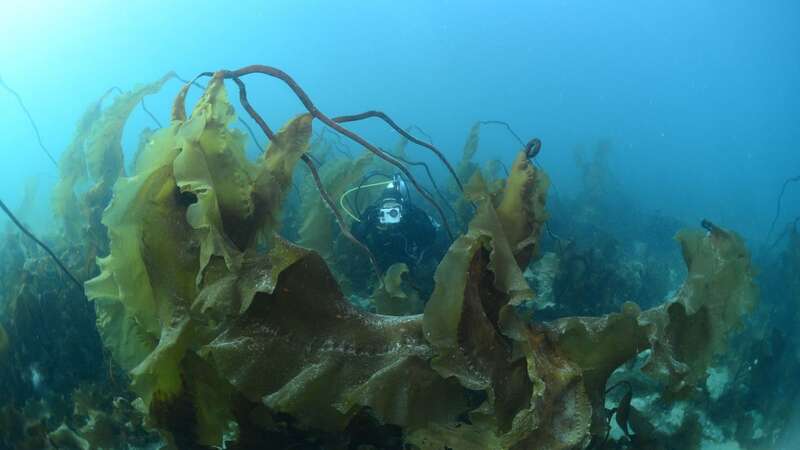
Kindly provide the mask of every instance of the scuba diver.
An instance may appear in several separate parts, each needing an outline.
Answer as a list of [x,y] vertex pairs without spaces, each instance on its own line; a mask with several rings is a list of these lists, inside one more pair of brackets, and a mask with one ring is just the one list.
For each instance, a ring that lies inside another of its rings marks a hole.
[[[438,223],[424,210],[412,201],[406,181],[398,173],[391,177],[379,172],[374,172],[364,176],[358,185],[346,191],[340,198],[340,204],[345,212],[354,220],[351,229],[352,235],[369,248],[375,259],[380,271],[384,273],[393,264],[404,263],[408,269],[404,279],[419,294],[419,298],[428,299],[434,287],[433,275],[439,262],[450,244]],[[350,266],[353,284],[357,291],[368,292],[370,275],[361,276],[355,275],[362,268]],[[360,202],[365,197],[372,199],[368,205],[362,209]],[[381,177],[386,179],[379,182],[369,183],[373,177]],[[379,194],[374,193],[380,188]]]
[[428,258],[434,256],[432,252],[440,226],[423,210],[414,204],[410,199],[407,185],[400,175],[396,174],[388,181],[366,185],[361,185],[358,189],[383,185],[384,189],[375,202],[364,209],[354,223],[351,231],[354,237],[364,243],[376,258],[379,267],[383,272],[395,263],[405,263],[412,273]]

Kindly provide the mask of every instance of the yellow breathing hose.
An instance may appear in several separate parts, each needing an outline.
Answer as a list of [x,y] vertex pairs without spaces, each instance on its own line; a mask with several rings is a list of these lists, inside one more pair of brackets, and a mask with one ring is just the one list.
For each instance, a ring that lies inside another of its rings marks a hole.
[[386,186],[394,181],[390,180],[388,181],[378,182],[360,186],[354,187],[344,192],[340,197],[339,202],[342,209],[348,215],[357,222],[362,222],[359,218],[345,206],[344,201],[345,197],[353,192],[363,189],[375,187],[380,186]]

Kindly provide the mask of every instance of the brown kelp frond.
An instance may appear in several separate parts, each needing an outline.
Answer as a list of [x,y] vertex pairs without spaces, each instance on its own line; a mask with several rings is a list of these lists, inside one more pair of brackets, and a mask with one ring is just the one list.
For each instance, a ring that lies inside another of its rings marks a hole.
[[376,312],[383,315],[402,316],[406,316],[421,313],[424,308],[424,304],[418,293],[415,289],[407,289],[404,282],[404,278],[409,272],[408,266],[404,263],[395,263],[387,269],[383,277],[383,283],[374,290],[371,297],[371,303],[374,304]]
[[[243,134],[227,127],[233,119],[233,109],[229,102],[221,79],[214,79],[187,120],[174,122],[170,128],[157,131],[142,151],[133,176],[120,179],[115,188],[114,198],[103,219],[111,239],[111,255],[98,261],[103,272],[86,286],[89,297],[97,302],[98,326],[106,342],[112,346],[115,359],[133,374],[135,390],[147,401],[158,397],[160,403],[179,397],[188,389],[186,381],[181,379],[179,361],[188,351],[186,344],[194,339],[194,324],[185,320],[186,310],[208,278],[214,279],[229,271],[236,273],[246,262],[245,253],[254,249],[257,236],[267,234],[277,226],[279,213],[295,167],[307,151],[311,132],[311,115],[299,115],[274,135],[264,158],[252,164],[243,156]],[[153,267],[169,268],[154,271]]]
[[[323,113],[314,105],[310,98],[291,76],[277,68],[263,65],[253,65],[234,70],[223,70],[218,73],[225,79],[237,79],[246,75],[259,73],[279,79],[287,85],[299,99],[309,113],[329,127],[364,147],[372,153],[400,170],[420,194],[437,212],[450,238],[453,239],[453,234],[449,226],[449,222],[442,209],[429,193],[422,188],[410,172],[402,163],[367,141],[359,135],[343,127]],[[253,116],[254,120],[259,124],[267,135],[269,128],[265,128],[266,123],[260,122]]]
[[[496,125],[504,127],[507,131],[519,145],[520,147],[525,149],[529,159],[540,169],[542,169],[541,165],[534,159],[538,154],[541,148],[541,141],[537,138],[533,138],[526,143],[522,139],[514,130],[508,122],[496,120],[484,120],[474,123],[464,147],[461,163],[459,165],[459,172],[472,174],[478,167],[471,161],[478,148],[480,127],[484,125]],[[486,168],[489,175],[497,172],[497,168],[501,168],[507,177],[509,172],[501,160],[498,159],[490,161],[490,165],[494,165],[496,167]],[[555,189],[552,183],[550,188]]]
[[312,128],[311,124],[312,120],[311,115],[303,114],[293,119],[274,135],[271,140],[264,156],[259,162],[259,170],[254,182],[254,188],[255,210],[253,215],[261,221],[257,226],[261,229],[277,230],[279,224],[281,207],[291,186],[293,172],[298,162],[305,159],[308,151]]
[[206,90],[207,86],[203,86],[198,83],[197,80],[203,77],[209,77],[213,75],[209,72],[203,72],[191,80],[187,80],[174,73],[174,78],[175,78],[184,84],[177,95],[172,104],[171,117],[171,121],[182,121],[186,120],[185,103],[185,99],[189,89],[193,86],[197,87],[204,91]]
[[[292,415],[305,426],[331,431],[342,430],[363,406],[371,407],[373,413],[384,422],[416,428],[435,418],[450,416],[464,406],[464,401],[456,384],[435,375],[426,365],[430,350],[422,334],[420,316],[397,318],[361,313],[345,300],[322,259],[317,255],[284,243],[265,257],[259,258],[238,279],[256,276],[257,271],[276,271],[281,275],[271,278],[272,282],[246,294],[255,298],[239,320],[232,322],[204,348],[220,374],[250,401],[262,403],[272,411]],[[203,292],[212,303],[226,302],[238,290],[229,288],[223,290],[210,288]],[[250,345],[255,343],[266,353],[276,358],[254,357]],[[281,335],[284,330],[292,330],[293,338],[289,343]],[[271,361],[281,360],[280,370],[275,370]],[[418,382],[427,387],[422,393],[415,388]]]
[[[485,120],[483,121],[479,121],[478,124],[485,125],[496,125],[504,127],[507,131],[519,145],[521,147],[525,147],[531,145],[532,141],[525,143],[519,135],[514,130],[508,122],[496,120]],[[559,195],[555,185],[551,183],[551,188],[556,196],[555,198],[558,199]],[[541,168],[541,164],[535,160],[532,162],[540,168]],[[502,166],[506,173],[508,172],[506,168]],[[502,163],[498,159],[498,163],[502,165]],[[548,230],[549,233],[549,227]]]
[[[374,257],[367,247],[353,236],[345,224],[341,214],[323,184],[319,176],[315,165],[310,155],[304,152],[299,158],[306,164],[311,174],[314,184],[325,206],[331,211],[340,230],[343,236],[354,244],[367,255],[375,270],[377,276],[380,278],[380,273]],[[259,126],[270,141],[275,138],[275,134],[261,116],[252,106],[247,98],[246,87],[242,81],[237,77],[232,77],[238,88],[240,102],[249,115]],[[268,159],[269,154],[265,155]]]
[[129,92],[119,95],[92,126],[86,139],[85,153],[88,170],[91,177],[96,180],[101,180],[112,184],[120,174],[124,172],[121,139],[124,125],[128,117],[144,96],[158,92],[166,81],[173,77],[174,73],[170,72],[157,81],[137,88]]
[[103,95],[89,106],[79,120],[71,141],[60,157],[59,170],[59,179],[54,189],[52,202],[54,215],[62,221],[63,231],[68,239],[73,240],[77,238],[83,220],[76,192],[80,184],[88,179],[85,149],[89,134],[96,121],[101,117],[103,102],[111,92],[119,88],[110,88]]
[[[102,217],[110,239],[110,255],[100,260],[101,274],[86,284],[87,294],[95,303],[99,329],[115,360],[127,371],[151,423],[163,433],[167,442],[182,448],[222,446],[224,435],[240,441],[224,443],[232,448],[255,448],[264,441],[291,448],[307,436],[321,437],[311,445],[328,448],[356,445],[367,415],[373,430],[390,430],[398,438],[392,448],[408,444],[420,449],[572,450],[602,440],[610,422],[603,402],[610,373],[645,350],[650,350],[644,371],[677,393],[701,381],[707,365],[752,306],[755,296],[749,258],[738,235],[706,221],[704,230],[679,235],[690,277],[666,305],[644,311],[629,302],[620,313],[597,317],[571,317],[547,323],[528,323],[517,309],[534,295],[523,273],[537,251],[546,214],[547,175],[530,161],[542,147],[533,139],[517,155],[506,182],[496,189],[487,187],[480,170],[474,170],[463,195],[475,205],[464,234],[454,241],[436,270],[434,291],[422,314],[397,316],[368,313],[351,305],[324,259],[334,252],[335,228],[347,229],[344,218],[325,211],[374,164],[390,164],[367,150],[360,159],[337,158],[320,151],[321,168],[310,156],[312,120],[321,118],[312,104],[275,133],[262,121],[270,142],[265,154],[252,162],[244,156],[245,133],[232,127],[236,113],[226,93],[224,71],[214,75],[190,115],[182,114],[184,98],[179,100],[170,127],[156,131],[142,150],[133,173],[116,181],[113,199]],[[381,313],[402,314],[417,312],[398,302],[416,302],[408,281],[409,266],[391,265],[375,295]],[[276,233],[293,175],[303,176],[300,241],[318,252],[291,244]],[[630,391],[615,408],[619,425],[635,429],[636,413]],[[295,170],[302,160],[311,173]],[[464,148],[468,161],[476,142]],[[248,68],[227,77],[235,82]],[[240,90],[242,105],[249,104],[245,90]]]
[[471,127],[468,135],[464,145],[462,149],[462,156],[461,161],[462,163],[471,161],[476,153],[478,149],[480,140],[480,122],[477,122]]
[[388,124],[394,130],[404,138],[413,143],[428,149],[444,164],[458,186],[459,190],[463,192],[463,186],[456,173],[453,168],[441,152],[433,144],[421,140],[415,137],[400,127],[387,115],[384,112],[371,110],[363,113],[352,115],[334,117],[332,120],[337,123],[344,123],[358,121],[370,118],[378,118]]
[[[126,93],[115,87],[108,90],[86,110],[79,122],[72,140],[61,158],[59,181],[54,190],[53,207],[56,217],[62,220],[65,237],[71,241],[77,241],[79,237],[86,238],[91,243],[88,257],[106,252],[105,228],[101,223],[101,216],[111,197],[114,184],[120,176],[124,175],[124,156],[121,142],[125,125],[131,113],[144,96],[156,93],[174,75],[171,71],[157,81],[136,88]],[[120,93],[105,109],[101,104],[114,89]]]
[[[195,81],[206,74],[202,74],[191,81],[187,80],[175,74],[174,78],[185,84],[184,85],[173,103],[173,121],[175,117],[183,117],[185,121],[185,110],[183,106],[188,89],[194,86],[204,91],[207,88]],[[236,117],[239,122],[246,130],[250,136],[256,148],[263,152],[265,149],[259,142],[255,135],[250,125],[241,117]],[[244,95],[246,99],[246,93]]]
[[189,89],[192,85],[192,83],[185,83],[180,90],[173,101],[171,115],[171,122],[180,122],[186,120],[185,101]]
[[255,202],[252,196],[254,169],[244,154],[244,135],[228,127],[235,115],[222,81],[215,79],[207,88],[187,120],[176,124],[179,153],[174,160],[175,177],[179,191],[197,200],[188,205],[187,216],[190,225],[201,235],[201,267],[205,268],[214,256],[222,257],[229,267],[239,266],[242,253],[258,234],[253,222]]
[[[479,170],[478,166],[472,159],[478,148],[480,129],[480,123],[475,123],[470,129],[467,139],[463,148],[461,158],[457,164],[456,171],[460,179],[467,180],[468,184],[465,190],[469,191],[469,182]],[[459,224],[462,229],[466,229],[474,213],[476,208],[474,203],[468,199],[469,195],[461,196],[457,195],[457,187],[452,185],[448,185],[448,190],[455,200],[453,208],[456,212],[456,216]]]
[[549,179],[545,173],[531,162],[530,158],[537,153],[541,147],[539,139],[533,139],[530,144],[519,152],[514,162],[503,192],[501,201],[497,208],[497,213],[521,267],[526,267],[531,257],[538,252],[538,239],[541,227],[546,223],[547,215],[545,208],[546,194],[549,183]]
[[468,413],[468,423],[434,423],[409,435],[411,442],[423,449],[448,448],[556,449],[579,448],[588,443],[591,407],[586,391],[580,383],[580,370],[574,363],[558,356],[558,349],[551,345],[542,331],[528,326],[517,317],[513,305],[531,294],[514,257],[501,223],[478,175],[466,187],[479,208],[467,233],[455,242],[437,270],[436,290],[427,305],[423,319],[425,333],[436,355],[430,364],[442,377],[455,377],[464,388],[484,393],[482,402]]
[[[551,337],[567,358],[579,364],[584,372],[583,381],[594,403],[601,408],[606,381],[616,368],[645,350],[651,351],[643,370],[671,392],[685,391],[703,380],[714,357],[724,351],[729,335],[741,326],[743,320],[755,306],[758,294],[753,278],[753,270],[742,239],[734,233],[713,225],[713,231],[706,233],[696,230],[685,230],[678,235],[689,273],[681,289],[663,305],[643,312],[634,304],[625,304],[621,312],[600,317],[573,317],[561,319],[549,324]],[[607,426],[602,409],[595,409],[593,430],[598,433]]]

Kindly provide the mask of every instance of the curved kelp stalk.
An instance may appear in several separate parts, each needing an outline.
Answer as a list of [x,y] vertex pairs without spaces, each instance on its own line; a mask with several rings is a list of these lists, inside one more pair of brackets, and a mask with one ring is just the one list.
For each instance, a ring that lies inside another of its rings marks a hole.
[[782,204],[782,200],[785,194],[787,188],[790,183],[800,182],[800,175],[798,175],[793,177],[787,178],[782,185],[781,189],[776,202],[776,211],[765,239],[765,243],[769,244],[769,240],[774,230],[778,220],[780,216]]
[[[709,365],[752,308],[757,296],[749,256],[737,234],[710,223],[678,235],[689,274],[683,285],[665,305],[644,311],[629,303],[619,313],[598,317],[570,317],[546,323],[527,323],[515,308],[535,296],[522,273],[537,253],[546,215],[547,175],[530,161],[540,147],[534,139],[519,152],[499,196],[489,192],[478,170],[464,187],[466,197],[477,206],[465,233],[455,240],[435,272],[435,289],[422,314],[403,316],[374,315],[351,305],[320,254],[297,246],[275,234],[292,175],[309,150],[313,114],[301,114],[275,133],[265,126],[271,145],[255,163],[244,157],[245,133],[230,127],[235,118],[221,75],[213,78],[189,116],[184,110],[185,88],[177,95],[169,127],[156,131],[138,158],[134,172],[118,180],[103,218],[110,240],[110,255],[99,260],[101,274],[85,284],[88,297],[96,303],[98,329],[117,363],[130,374],[133,391],[141,398],[149,420],[173,448],[204,448],[224,446],[231,448],[302,448],[312,436],[316,447],[339,448],[354,443],[356,434],[392,431],[417,449],[581,449],[606,437],[609,419],[603,401],[609,376],[617,368],[649,349],[644,372],[676,395],[702,381]],[[377,293],[387,302],[409,297],[402,290],[404,267],[395,265]],[[324,173],[319,178],[335,189]]]
[[[367,246],[355,238],[349,230],[344,221],[332,198],[325,188],[319,175],[315,164],[309,154],[303,152],[300,158],[310,171],[315,186],[326,207],[331,211],[339,228],[342,235],[368,256],[370,262],[376,275],[380,281],[381,273],[378,267],[376,260]],[[246,87],[242,81],[237,77],[232,77],[239,90],[239,101],[250,116],[259,126],[270,141],[271,143],[275,138],[275,134],[267,124],[260,114],[251,106],[247,97]],[[215,75],[213,79],[218,79]],[[288,181],[291,182],[291,176]]]
[[508,122],[496,120],[484,120],[477,123],[483,125],[496,125],[504,127],[507,131],[517,142],[521,146],[525,146],[525,143],[520,137],[513,129]]
[[59,268],[79,290],[83,291],[83,284],[69,271],[65,265],[52,250],[24,226],[10,210],[2,200],[0,200],[0,208],[8,217],[12,222],[21,232],[35,243],[48,254],[48,255]]
[[[303,198],[302,202],[303,218],[298,231],[299,243],[320,253],[324,258],[329,259],[333,256],[335,246],[333,229],[328,212],[330,209],[322,196],[308,195]],[[320,176],[321,182],[314,180],[314,186],[319,192],[320,186],[324,185],[330,199],[340,198],[348,188],[358,181],[369,166],[373,161],[373,156],[366,152],[354,159],[339,159],[326,163]],[[342,223],[337,221],[336,225],[340,231],[344,228],[349,233],[348,228]],[[351,242],[355,241],[342,234]]]
[[[513,138],[519,145],[520,147],[524,147],[530,144],[530,142],[526,143],[520,136],[511,126],[508,122],[497,120],[484,120],[476,122],[474,130],[477,132],[477,127],[485,125],[494,125],[503,127]],[[558,202],[560,197],[555,185],[551,183],[550,187],[555,195],[554,197]],[[508,170],[502,162],[501,160],[494,160],[503,170],[508,177]],[[547,232],[557,240],[561,238],[555,237],[547,225],[546,227]],[[538,160],[534,160],[534,162],[541,170],[543,168]]]
[[[232,79],[240,89],[240,99],[246,99],[246,92],[244,84],[240,79],[241,77],[258,73],[279,79],[285,83],[293,92],[312,116],[334,130],[362,146],[375,155],[400,170],[425,200],[436,210],[449,237],[453,240],[453,234],[443,210],[428,192],[422,188],[410,172],[403,164],[357,134],[343,127],[318,109],[313,103],[310,98],[291,76],[277,68],[261,65],[251,65],[234,71],[228,70],[219,71],[216,75],[210,72],[204,72],[198,76],[219,76],[225,79]],[[272,134],[269,128],[249,104],[244,108],[259,125],[268,137]]]
[[40,132],[35,120],[33,118],[24,102],[19,94],[7,84],[0,75],[0,87],[2,87],[8,92],[14,96],[29,121],[34,132],[39,146],[51,162],[56,166],[58,166],[58,164],[53,156],[43,143]]
[[144,97],[140,99],[140,104],[142,109],[151,119],[159,129],[164,127],[163,126],[156,116],[148,109],[144,101]]
[[443,194],[435,180],[435,178],[432,174],[429,167],[426,163],[419,161],[411,161],[400,155],[393,153],[388,153],[393,157],[399,161],[409,166],[415,166],[423,168],[432,187],[439,197],[443,201],[445,205],[452,214],[457,217],[457,213],[450,204],[448,200]]
[[455,171],[439,149],[432,144],[418,139],[400,127],[387,115],[383,112],[374,110],[358,114],[352,115],[334,117],[332,120],[337,123],[345,123],[363,120],[369,118],[377,118],[383,121],[404,138],[413,143],[428,149],[443,163],[458,186],[460,191],[463,192],[464,188]]

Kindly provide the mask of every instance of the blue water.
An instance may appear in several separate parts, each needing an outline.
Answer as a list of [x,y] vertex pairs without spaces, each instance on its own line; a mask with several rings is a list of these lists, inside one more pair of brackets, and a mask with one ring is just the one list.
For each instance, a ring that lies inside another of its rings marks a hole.
[[[777,193],[783,180],[800,172],[800,83],[800,3],[788,1],[760,2],[633,1],[441,2],[419,1],[280,2],[242,1],[228,7],[219,2],[3,1],[0,5],[0,75],[21,94],[39,124],[45,145],[56,155],[67,145],[82,109],[111,85],[128,89],[173,69],[186,78],[202,71],[261,63],[280,67],[298,80],[322,110],[335,115],[382,108],[401,124],[421,126],[456,160],[468,129],[475,120],[506,120],[525,138],[539,136],[544,144],[541,161],[560,190],[568,193],[578,187],[574,159],[575,146],[591,147],[602,138],[612,142],[611,165],[624,187],[645,207],[695,223],[703,216],[737,230],[756,241],[763,239],[774,215]],[[57,171],[38,147],[26,119],[11,96],[0,91],[0,153],[0,191],[8,204],[16,204],[27,177],[39,176],[39,219],[46,222],[49,189]],[[251,97],[271,123],[278,124],[302,110],[301,106],[277,80],[250,81]],[[501,156],[508,164],[518,145],[501,129],[485,129],[478,159]],[[164,122],[168,121],[169,103],[180,85],[172,81],[159,95],[148,98],[148,107]],[[788,188],[779,227],[800,213],[800,185]],[[136,146],[138,130],[152,122],[138,109],[129,123],[124,144],[130,153]],[[380,144],[390,145],[394,138],[376,122],[355,127]]]
[[[769,235],[783,182],[800,172],[800,1],[668,1],[435,1],[431,0],[263,1],[212,2],[208,1],[0,0],[0,77],[20,95],[39,128],[43,143],[56,159],[72,139],[76,123],[87,106],[114,85],[124,90],[159,78],[171,69],[188,79],[201,72],[260,64],[275,66],[291,74],[321,110],[332,117],[375,109],[387,112],[403,127],[415,125],[424,130],[451,161],[458,161],[470,127],[478,120],[506,120],[524,140],[538,136],[544,145],[537,159],[555,185],[550,201],[572,197],[584,189],[575,154],[594,149],[598,142],[610,142],[609,167],[620,189],[612,192],[633,201],[636,213],[669,217],[696,227],[703,218],[744,235],[752,252],[763,257],[763,249],[800,214],[800,181],[787,184],[773,232]],[[29,120],[13,96],[0,87],[0,197],[40,236],[55,232],[49,198],[59,172],[39,146]],[[279,80],[255,76],[247,79],[250,101],[275,130],[304,109],[296,97]],[[483,127],[477,161],[499,159],[509,166],[520,146],[502,127]],[[147,106],[162,124],[168,123],[171,103],[181,84],[173,79],[157,94],[146,98]],[[378,146],[391,148],[398,137],[377,120],[347,124]],[[122,144],[129,159],[136,149],[141,129],[155,125],[143,109],[137,107],[127,124]],[[783,278],[768,288],[768,307],[799,301],[783,295]],[[413,158],[428,161],[444,179],[444,169],[421,148],[407,148]],[[791,317],[776,318],[792,343],[800,342]],[[26,184],[39,183],[34,204],[21,205]],[[777,251],[756,261],[773,268],[781,266]],[[788,450],[800,440],[789,432],[784,439]],[[795,412],[789,430],[800,430],[800,413]],[[191,90],[187,104],[192,105],[200,90]],[[7,229],[7,219],[0,215],[0,231]]]

